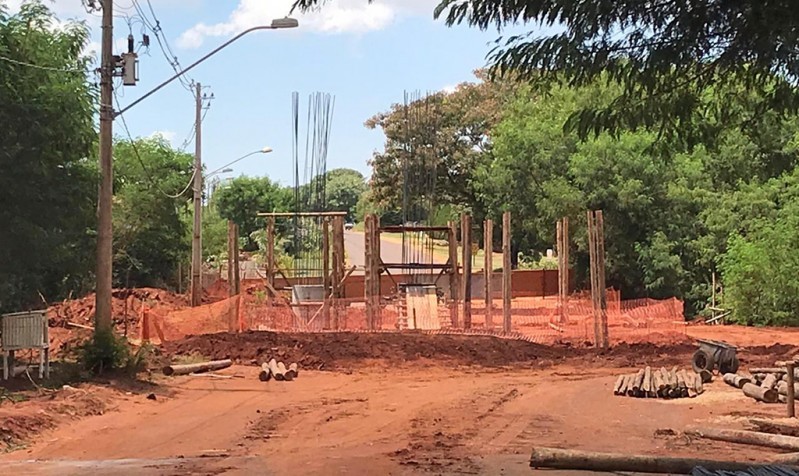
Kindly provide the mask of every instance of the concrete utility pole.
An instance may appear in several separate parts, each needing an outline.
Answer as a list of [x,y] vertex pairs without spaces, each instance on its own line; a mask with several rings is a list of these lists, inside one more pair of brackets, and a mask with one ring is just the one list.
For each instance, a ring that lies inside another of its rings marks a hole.
[[191,280],[191,306],[197,306],[201,304],[202,290],[202,250],[201,246],[202,206],[202,192],[203,188],[202,181],[201,135],[203,101],[201,84],[197,82],[196,89],[195,148],[194,175],[194,188],[193,192],[194,208],[194,214],[191,267],[192,271]]
[[99,139],[100,167],[101,176],[98,200],[98,228],[96,258],[96,281],[95,326],[96,332],[111,331],[112,275],[112,185],[113,181],[112,158],[113,123],[114,113],[112,105],[113,95],[113,76],[116,69],[112,52],[113,44],[113,0],[102,0],[102,47],[100,71],[101,96],[100,113],[100,135]]

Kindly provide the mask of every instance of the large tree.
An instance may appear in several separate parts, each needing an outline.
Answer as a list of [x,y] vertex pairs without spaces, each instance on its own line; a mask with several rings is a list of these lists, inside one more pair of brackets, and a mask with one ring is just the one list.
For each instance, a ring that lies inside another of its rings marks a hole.
[[291,191],[272,181],[267,177],[252,177],[243,176],[233,179],[227,184],[218,188],[212,202],[222,218],[234,221],[239,227],[240,236],[247,241],[245,249],[252,250],[258,246],[250,234],[264,227],[265,221],[257,217],[257,213],[262,212],[288,211],[292,196]]
[[[558,72],[558,78],[573,86],[587,85],[603,74],[624,86],[610,103],[601,108],[591,107],[575,111],[568,124],[577,127],[583,135],[605,129],[614,130],[644,126],[654,128],[662,134],[684,135],[681,123],[707,104],[700,100],[708,85],[742,81],[750,88],[762,92],[759,108],[793,112],[799,103],[794,85],[799,77],[799,10],[792,0],[659,0],[606,0],[586,1],[564,0],[441,0],[433,13],[436,18],[443,17],[448,25],[464,23],[483,29],[528,26],[530,32],[499,38],[489,58],[494,73],[514,73],[525,79],[551,78],[547,73]],[[295,0],[294,7],[306,10],[322,4],[325,0]],[[716,104],[725,104],[730,98],[718,95]]]
[[23,307],[43,305],[40,295],[49,300],[61,298],[72,290],[82,290],[88,283],[93,265],[96,183],[96,165],[92,158],[95,135],[93,120],[96,92],[85,76],[91,61],[81,53],[89,37],[84,24],[68,23],[57,25],[51,12],[40,2],[22,3],[19,13],[10,15],[5,4],[0,5],[0,122],[3,126],[0,137],[0,311],[18,310]]
[[327,209],[330,211],[343,211],[347,212],[347,219],[352,221],[355,217],[357,203],[367,188],[364,176],[359,172],[355,170],[344,168],[339,168],[327,172],[326,177],[326,195]]
[[177,151],[163,138],[116,141],[114,149],[115,173],[113,220],[114,224],[114,280],[117,286],[164,286],[171,283],[180,262],[188,257],[189,246],[188,207],[190,191],[188,186],[192,177],[193,160],[192,155]]

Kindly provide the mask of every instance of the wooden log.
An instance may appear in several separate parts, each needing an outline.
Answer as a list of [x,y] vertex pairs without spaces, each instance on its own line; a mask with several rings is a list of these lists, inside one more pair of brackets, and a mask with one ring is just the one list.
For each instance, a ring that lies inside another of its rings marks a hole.
[[636,398],[641,394],[642,390],[643,381],[645,376],[645,370],[641,368],[636,375],[636,379],[633,388]]
[[695,384],[695,388],[697,393],[697,395],[701,395],[704,391],[703,386],[704,382],[702,376],[698,373],[694,373]]
[[736,374],[728,373],[723,375],[723,381],[729,385],[733,386],[740,389],[747,383],[752,383],[748,377],[743,376]]
[[296,363],[291,363],[288,367],[286,374],[287,380],[292,380],[298,377],[298,364]]
[[693,385],[693,381],[691,381],[687,371],[683,369],[679,371],[678,375],[679,379],[681,394],[682,398],[695,396]]
[[782,435],[787,436],[799,437],[799,424],[794,420],[778,420],[755,418],[750,418],[749,423],[755,427],[758,431],[762,432]]
[[272,376],[269,366],[266,362],[261,365],[261,370],[259,374],[259,380],[262,381],[267,381],[271,380]]
[[657,392],[657,387],[655,383],[654,376],[655,371],[652,371],[652,375],[650,377],[650,389],[647,395],[648,398],[656,398],[658,397]]
[[541,447],[534,447],[530,460],[530,467],[534,469],[541,468],[603,472],[636,472],[670,474],[690,474],[696,467],[700,466],[710,471],[745,471],[755,467],[761,468],[766,467],[769,463],[732,462],[724,461],[644,455],[633,455],[626,453],[604,453]]
[[165,366],[162,370],[164,375],[170,376],[173,375],[183,375],[197,372],[201,372],[224,369],[231,366],[233,362],[229,359],[224,360],[214,361],[193,364],[179,365],[171,365]]
[[643,380],[642,389],[645,394],[645,396],[649,396],[651,389],[651,369],[648,365],[644,371],[644,378]]
[[282,370],[279,367],[277,362],[273,357],[267,364],[270,370],[272,376],[278,381],[285,381],[285,365]]
[[703,383],[710,383],[712,380],[713,375],[711,371],[707,370],[702,370],[699,375],[701,376],[701,379]]
[[[780,381],[776,387],[777,392],[778,390],[779,395],[787,396],[788,394],[788,386],[787,382],[784,382]],[[799,383],[795,383],[794,386],[794,394],[799,393]]]
[[662,391],[665,387],[660,370],[656,369],[653,373],[653,381],[654,389],[658,397],[662,397]]
[[713,440],[767,447],[788,450],[799,451],[799,438],[790,436],[776,435],[772,434],[742,430],[737,430],[710,428],[700,428],[702,429],[688,430],[685,433],[690,436],[695,436]]
[[777,375],[773,373],[768,373],[765,377],[761,383],[760,386],[767,389],[773,389],[776,385],[778,379]]
[[613,384],[613,395],[619,395],[619,391],[621,388],[621,386],[624,382],[624,375],[620,375],[616,378],[616,382],[617,383]]
[[795,366],[794,362],[788,362],[786,365],[786,388],[787,392],[786,397],[787,411],[787,415],[790,419],[795,417],[795,395],[796,391],[795,384]]
[[781,374],[787,372],[786,368],[776,367],[770,368],[755,368],[749,369],[749,372],[753,374]]
[[288,375],[288,371],[284,363],[282,362],[278,362],[277,365],[278,370],[283,374],[284,380],[288,381],[293,380],[293,376]]
[[743,393],[747,396],[766,403],[776,403],[778,400],[778,391],[764,387],[760,387],[749,382],[742,387]]

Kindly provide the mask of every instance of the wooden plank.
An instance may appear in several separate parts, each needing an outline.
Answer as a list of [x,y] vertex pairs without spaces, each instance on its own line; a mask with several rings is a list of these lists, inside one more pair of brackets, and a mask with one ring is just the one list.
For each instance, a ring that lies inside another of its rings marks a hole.
[[388,226],[384,226],[380,228],[381,232],[391,233],[414,232],[449,232],[449,226],[436,226],[414,225],[390,225]]
[[261,212],[257,213],[257,216],[262,217],[330,217],[340,216],[345,217],[348,213],[345,211],[336,211],[332,212]]
[[[561,319],[564,324],[569,321],[568,309],[569,297],[569,287],[570,283],[569,274],[570,251],[569,228],[569,220],[567,216],[562,219],[562,243],[563,267],[559,277],[562,281],[562,312]],[[545,271],[543,274],[546,275]]]
[[510,333],[512,329],[511,312],[512,273],[511,272],[511,215],[509,211],[503,212],[503,243],[502,247],[503,255],[503,332]]
[[232,220],[227,220],[227,236],[228,270],[227,275],[228,293],[229,297],[236,295],[235,288],[235,281],[234,274],[235,270],[234,255],[235,254],[234,247],[235,232],[234,228],[235,226]]
[[373,214],[366,214],[364,222],[364,247],[365,251],[364,264],[364,297],[366,308],[367,329],[371,329],[374,320],[373,297],[374,288],[373,283],[374,278],[373,273],[372,261],[373,247],[372,231],[373,225]]
[[339,301],[343,296],[343,292],[342,281],[344,277],[345,270],[344,235],[344,217],[337,216],[333,218],[333,257],[332,286],[331,293],[333,304],[333,318],[332,327],[339,330],[340,324],[339,315],[341,311]]
[[461,216],[461,244],[462,258],[463,274],[461,282],[462,309],[463,319],[463,329],[471,329],[471,306],[472,250],[472,225],[471,216],[464,212]]
[[374,278],[373,282],[374,290],[373,296],[374,304],[374,317],[372,330],[378,329],[382,326],[381,293],[381,280],[380,263],[382,262],[381,255],[380,222],[379,216],[375,214],[373,217],[373,258],[373,274]]
[[484,255],[484,278],[485,294],[484,298],[485,304],[485,327],[489,329],[493,328],[493,290],[492,286],[493,264],[493,220],[487,218],[484,222],[484,237],[483,241]]
[[795,397],[794,374],[794,369],[795,365],[793,362],[787,362],[786,367],[787,399],[787,415],[790,419],[795,417]]
[[451,326],[455,328],[459,326],[459,274],[457,246],[457,229],[454,221],[448,221],[448,245],[450,273],[449,285],[450,287],[450,316]]

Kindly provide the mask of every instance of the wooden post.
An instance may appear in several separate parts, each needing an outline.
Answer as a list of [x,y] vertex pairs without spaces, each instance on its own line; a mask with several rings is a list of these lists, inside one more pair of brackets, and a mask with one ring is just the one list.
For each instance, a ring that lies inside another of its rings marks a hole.
[[227,240],[228,262],[228,270],[227,274],[228,288],[228,293],[229,297],[236,295],[235,288],[235,277],[234,279],[235,270],[234,255],[235,225],[232,220],[228,220],[228,235]]
[[509,211],[503,212],[503,243],[502,247],[503,255],[503,332],[508,333],[512,332],[511,309],[511,290],[512,286],[511,267],[511,215]]
[[381,292],[381,254],[380,221],[379,216],[375,214],[373,217],[373,240],[372,273],[374,278],[373,283],[374,289],[373,293],[374,307],[374,319],[372,323],[372,331],[382,327]]
[[604,240],[604,223],[602,210],[598,210],[596,213],[597,222],[596,227],[597,265],[597,273],[599,290],[600,322],[602,337],[602,349],[609,349],[609,337],[607,307],[606,284],[605,251]]
[[562,247],[563,245],[563,220],[558,220],[556,226],[556,248],[558,272],[558,295],[557,302],[561,324],[563,321],[563,308],[564,304],[563,299],[563,263],[564,259]]
[[333,218],[333,238],[332,259],[333,263],[332,276],[332,288],[331,293],[333,297],[333,319],[332,326],[335,330],[339,328],[339,318],[340,306],[339,300],[342,296],[341,282],[344,277],[344,217],[338,216]]
[[559,246],[559,257],[562,261],[559,271],[559,276],[561,299],[561,323],[567,323],[569,320],[568,312],[569,292],[569,219],[565,217],[562,220],[561,230],[562,228],[561,240]]
[[330,261],[330,222],[328,217],[324,217],[322,221],[322,282],[324,291],[323,298],[323,326],[326,330],[330,328],[330,294],[331,290]]
[[241,282],[240,271],[239,248],[239,230],[238,225],[234,223],[233,226],[233,252],[234,274],[233,272],[234,280],[234,289],[235,295],[239,295],[241,292],[241,288],[240,284]]
[[449,221],[448,224],[449,229],[448,234],[448,245],[450,269],[449,283],[450,289],[450,314],[451,326],[455,328],[459,327],[459,292],[460,288],[459,279],[459,262],[457,246],[457,229],[454,221]]
[[372,261],[374,239],[373,241],[374,214],[366,214],[364,222],[364,247],[365,251],[364,264],[364,285],[367,328],[372,329],[375,316],[374,304],[373,293],[374,295],[374,281]]
[[794,374],[795,362],[789,362],[786,364],[787,372],[786,378],[787,388],[787,415],[790,419],[795,417],[795,395],[794,378]]
[[266,272],[267,281],[269,285],[267,291],[267,303],[271,306],[273,297],[271,291],[274,287],[275,262],[274,261],[275,235],[275,217],[268,217],[267,224],[267,247],[266,251],[267,255]]
[[601,344],[600,320],[598,314],[598,295],[597,272],[596,261],[597,259],[595,225],[594,214],[591,210],[587,212],[588,233],[589,253],[590,285],[592,301],[592,306],[594,322],[594,335],[595,339],[594,344],[598,348]]
[[472,258],[471,215],[464,213],[461,216],[461,238],[463,269],[463,275],[461,283],[462,287],[462,293],[463,329],[471,329],[471,282]]
[[492,278],[493,270],[493,220],[487,218],[484,222],[484,264],[485,298],[485,327],[489,329],[493,329],[493,315],[492,317],[493,305]]

